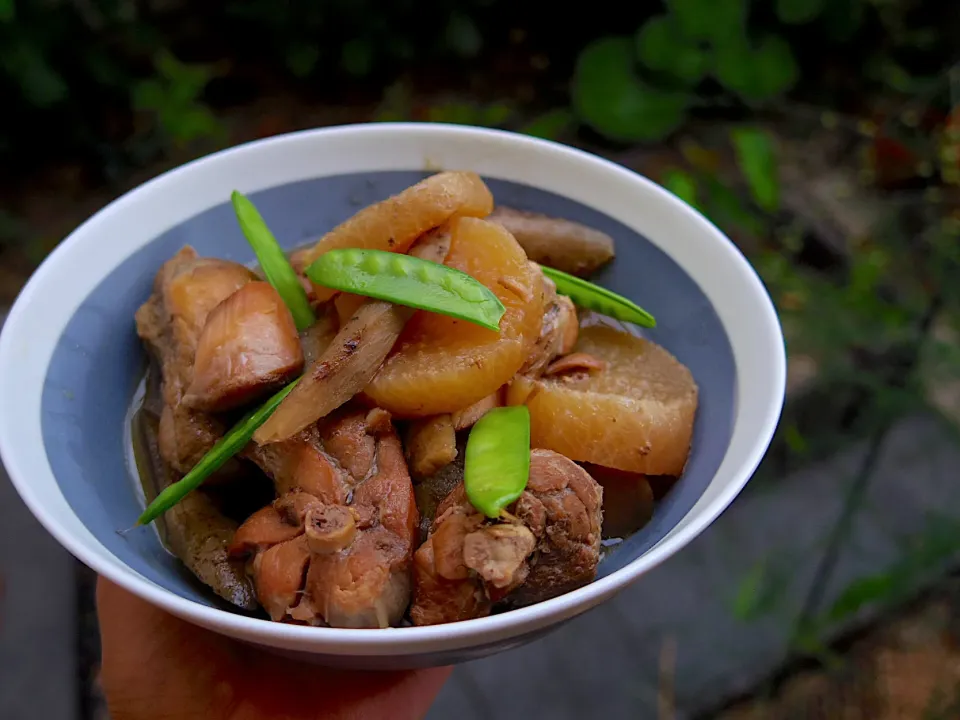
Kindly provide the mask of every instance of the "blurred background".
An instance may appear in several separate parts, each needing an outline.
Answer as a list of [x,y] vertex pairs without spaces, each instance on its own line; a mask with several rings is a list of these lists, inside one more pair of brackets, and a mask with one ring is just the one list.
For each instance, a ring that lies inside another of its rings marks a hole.
[[[188,2],[184,0],[0,0],[0,318],[35,267],[72,228],[112,199],[158,173],[208,152],[269,135],[324,125],[413,119],[502,127],[586,148],[649,176],[703,212],[738,243],[765,281],[782,316],[790,359],[788,400],[778,433],[759,473],[729,510],[700,539],[609,604],[514,652],[456,668],[430,718],[839,718],[945,720],[960,717],[960,92],[960,9],[955,3],[913,0],[595,0],[587,6],[496,0],[370,0]],[[98,644],[91,575],[44,533],[0,477],[0,717],[81,720],[106,717],[96,686]]]

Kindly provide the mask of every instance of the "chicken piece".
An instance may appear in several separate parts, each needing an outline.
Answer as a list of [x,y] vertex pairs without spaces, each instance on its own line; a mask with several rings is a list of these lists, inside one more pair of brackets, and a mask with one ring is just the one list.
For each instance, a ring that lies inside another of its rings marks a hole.
[[570,352],[576,343],[579,330],[579,322],[575,306],[569,298],[557,294],[555,282],[541,273],[545,303],[545,307],[540,334],[525,364],[521,367],[519,374],[535,377],[539,376],[552,361],[559,356]]
[[161,457],[180,473],[184,474],[197,464],[222,436],[226,429],[222,422],[209,414],[191,409],[181,404],[173,405],[164,404],[159,421],[159,452]]
[[311,553],[319,555],[336,553],[350,546],[356,536],[357,530],[358,513],[351,508],[339,505],[318,507],[309,511],[304,522],[304,530]]
[[[154,492],[160,492],[194,466],[222,435],[224,428],[220,421],[205,413],[185,407],[182,403],[183,394],[191,381],[196,344],[208,314],[223,300],[255,277],[248,269],[235,263],[199,258],[193,248],[185,247],[161,267],[155,278],[152,296],[139,308],[136,317],[137,331],[155,357],[160,371],[159,381],[152,369],[148,374],[148,390],[138,424],[139,434],[150,463],[149,473]],[[255,593],[241,566],[227,555],[227,546],[238,524],[224,515],[211,497],[201,489],[188,495],[178,504],[165,513],[161,523],[164,540],[170,549],[194,575],[224,599],[245,610],[256,609]],[[229,475],[228,466],[218,473],[222,478]]]
[[[210,587],[222,598],[245,610],[254,610],[258,606],[254,590],[240,563],[230,559],[226,548],[237,529],[237,523],[223,514],[210,496],[201,488],[183,498],[180,502],[165,513],[159,524],[160,535],[169,548],[197,578]],[[146,451],[141,455],[149,464],[140,466],[144,486],[154,495],[177,480],[180,476],[160,457],[158,430],[160,408],[164,407],[159,395],[159,384],[152,369],[148,373],[147,392],[141,412],[136,415],[133,431],[138,433],[139,446]]]
[[412,422],[408,428],[406,446],[406,450],[411,474],[417,479],[432,475],[441,468],[455,460],[457,456],[456,433],[450,414],[444,414]]
[[[400,442],[387,413],[347,406],[291,439],[244,451],[273,478],[278,491],[292,492],[252,516],[238,529],[232,549],[236,556],[251,556],[247,567],[254,576],[258,597],[273,619],[307,624],[357,628],[387,627],[398,623],[410,601],[412,557],[419,517]],[[277,551],[299,540],[307,550]],[[291,591],[294,578],[299,578],[295,591]]]
[[340,504],[345,503],[353,484],[353,479],[324,448],[318,427],[314,425],[286,441],[264,445],[249,444],[242,452],[242,456],[255,462],[273,482],[277,492],[280,496],[293,491],[302,491],[327,504]]
[[441,624],[487,616],[490,611],[490,601],[480,583],[460,580],[447,580],[436,571],[435,566],[433,541],[429,540],[420,547],[414,557],[415,599],[410,611],[411,620],[417,626]]
[[438,507],[432,533],[414,557],[415,585],[411,617],[416,625],[444,623],[486,615],[496,603],[514,607],[536,603],[575,589],[592,580],[599,562],[602,518],[602,488],[577,464],[551,450],[531,450],[530,475],[526,491],[507,511],[516,520],[506,523],[487,520],[471,506],[461,483]]
[[298,375],[304,366],[304,355],[294,320],[277,291],[267,282],[249,282],[228,297],[209,313],[197,345],[192,381],[183,398],[184,405],[201,410],[220,412],[243,406],[281,387]]
[[[323,419],[316,424],[325,449],[353,479],[353,484],[366,478],[374,466],[377,456],[377,442],[373,432],[368,423],[368,416],[361,411],[354,410],[341,413]],[[393,433],[392,423],[387,423],[386,432]]]
[[[439,415],[414,421],[409,425],[405,445],[411,472],[416,482],[434,476],[445,467],[456,460],[460,452],[457,443],[457,433],[470,428],[490,410],[501,405],[501,393],[499,390],[474,404],[453,413]],[[452,489],[453,484],[446,488],[443,495],[433,503],[432,508]]]
[[323,504],[314,496],[304,492],[292,491],[251,515],[235,533],[228,548],[231,555],[238,555],[265,550],[269,547],[292,539],[303,534],[308,514],[316,508],[322,508]]
[[159,439],[161,457],[180,473],[188,472],[222,435],[224,428],[220,422],[203,412],[185,406],[182,400],[193,379],[193,369],[197,343],[209,313],[234,292],[255,279],[255,275],[242,265],[222,260],[199,258],[193,248],[185,247],[162,266],[155,279],[153,295],[136,312],[137,331],[159,362],[162,376],[161,392],[165,406],[160,419]]
[[447,509],[438,521],[437,526],[429,541],[433,544],[434,564],[437,574],[448,580],[463,580],[470,577],[470,570],[464,556],[464,546],[466,537],[481,527],[485,517],[458,495],[458,503]]
[[606,368],[606,363],[602,360],[586,353],[579,352],[564,355],[553,361],[546,368],[543,374],[546,376],[561,375],[565,375],[573,373],[581,373],[600,372]]
[[517,210],[499,205],[487,219],[502,225],[512,234],[531,260],[574,275],[587,276],[614,258],[614,243],[612,238],[606,234],[570,220]]
[[212,589],[221,597],[239,608],[250,611],[256,609],[256,598],[241,564],[237,563],[228,553],[227,549],[237,529],[237,523],[223,515],[207,493],[199,490],[187,495],[180,502],[165,513],[164,520],[166,539],[170,549],[199,580]]
[[[593,580],[599,563],[602,534],[602,487],[581,467],[564,456],[549,450],[536,449],[531,452],[531,471],[527,488],[514,507],[514,512],[538,537],[537,558],[526,581],[509,596],[508,603],[514,607],[529,605],[569,592]],[[542,522],[544,529],[541,533],[536,532]]]
[[361,481],[354,491],[352,507],[360,514],[359,533],[352,546],[339,554],[322,556],[320,564],[315,557],[308,580],[307,594],[317,608],[321,608],[328,623],[337,627],[386,627],[398,623],[409,603],[412,584],[411,567],[419,517],[412,486],[399,439],[391,427],[389,431],[376,436],[376,454],[372,463],[373,475]]
[[451,414],[451,421],[456,432],[462,431],[471,427],[490,410],[500,406],[501,404],[501,393],[498,389],[498,391],[486,397],[470,406]]
[[536,539],[530,529],[521,524],[498,524],[486,526],[464,536],[462,556],[465,566],[476,573],[483,582],[499,590],[506,592],[520,585],[526,580],[529,570],[526,559],[533,551],[537,543]]
[[311,554],[305,535],[301,534],[293,539],[274,545],[255,555],[252,564],[253,574],[258,599],[273,621],[279,622],[284,620],[292,609],[297,606]]
[[[510,578],[525,576],[528,553],[518,558],[511,548],[512,541],[508,533],[501,532],[499,524],[486,524],[486,518],[469,504],[461,483],[439,506],[431,535],[415,554],[414,569],[414,600],[409,614],[415,625],[443,624],[488,615],[492,606],[491,587],[486,584],[477,568],[486,576],[501,578],[507,574]],[[493,558],[511,558],[507,563],[494,562]],[[470,553],[465,552],[470,537]],[[529,550],[533,550],[534,543],[530,543]]]

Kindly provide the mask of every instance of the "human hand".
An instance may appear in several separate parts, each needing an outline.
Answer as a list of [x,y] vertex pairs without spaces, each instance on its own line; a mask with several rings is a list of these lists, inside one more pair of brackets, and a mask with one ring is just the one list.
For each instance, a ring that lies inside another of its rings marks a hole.
[[101,681],[112,720],[167,720],[301,720],[349,718],[355,720],[368,718],[406,720],[423,718],[452,669],[443,668],[403,672],[366,672],[337,670],[301,663],[268,653],[192,625],[167,614],[102,578],[98,580],[97,599],[102,645]]

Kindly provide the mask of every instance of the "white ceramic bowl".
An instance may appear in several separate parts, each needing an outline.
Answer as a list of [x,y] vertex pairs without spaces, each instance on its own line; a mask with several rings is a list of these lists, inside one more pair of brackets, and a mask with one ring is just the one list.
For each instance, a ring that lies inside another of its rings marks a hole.
[[[77,558],[127,590],[183,619],[237,639],[341,666],[399,668],[458,662],[516,646],[601,603],[691,541],[725,509],[752,475],[774,432],[784,396],[785,352],[777,316],[763,285],[737,248],[704,217],[658,185],[609,161],[557,144],[510,133],[459,126],[420,124],[370,124],[295,133],[250,143],[191,162],[131,191],[89,219],[56,249],[30,280],[9,315],[0,340],[0,453],[19,494],[43,525]],[[602,561],[597,580],[576,591],[528,608],[444,626],[374,630],[311,628],[273,623],[224,610],[160,545],[154,532],[146,529],[120,537],[115,530],[131,526],[141,507],[128,466],[124,416],[143,365],[143,351],[134,333],[133,312],[146,298],[157,267],[183,244],[193,244],[199,252],[248,262],[253,258],[230,212],[229,195],[234,188],[251,195],[283,244],[292,247],[321,234],[365,205],[395,193],[437,168],[475,170],[488,180],[497,202],[579,220],[608,232],[617,242],[617,258],[598,281],[637,301],[658,316],[658,328],[647,333],[690,367],[701,392],[693,449],[686,473],[658,507],[653,521]]]

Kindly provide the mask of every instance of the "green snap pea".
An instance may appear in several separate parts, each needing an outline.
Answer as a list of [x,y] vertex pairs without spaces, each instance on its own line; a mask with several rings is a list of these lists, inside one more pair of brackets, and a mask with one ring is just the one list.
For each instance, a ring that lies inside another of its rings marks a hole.
[[208,451],[194,467],[179,481],[170,485],[157,495],[136,522],[138,527],[148,524],[181,501],[184,497],[197,488],[211,475],[242,449],[251,439],[254,433],[270,416],[284,399],[293,389],[299,380],[294,380],[259,407],[249,412]]
[[529,478],[530,458],[530,415],[527,406],[514,406],[494,409],[488,412],[474,425],[469,434],[465,451],[464,486],[468,499],[475,508],[490,518],[498,518],[503,509],[519,498],[526,486]]
[[305,291],[282,249],[253,203],[242,194],[235,190],[230,196],[240,228],[254,251],[267,280],[276,290],[290,311],[299,332],[311,326],[316,320]]
[[645,327],[656,327],[656,320],[652,315],[631,301],[609,290],[582,279],[552,268],[541,266],[542,272],[556,284],[557,292],[568,297],[577,305],[621,321],[628,322]]
[[445,315],[471,322],[496,332],[506,308],[497,296],[488,288],[471,276],[456,269],[412,256],[371,249],[336,249],[323,254],[307,268],[306,273],[311,282],[333,289]]

